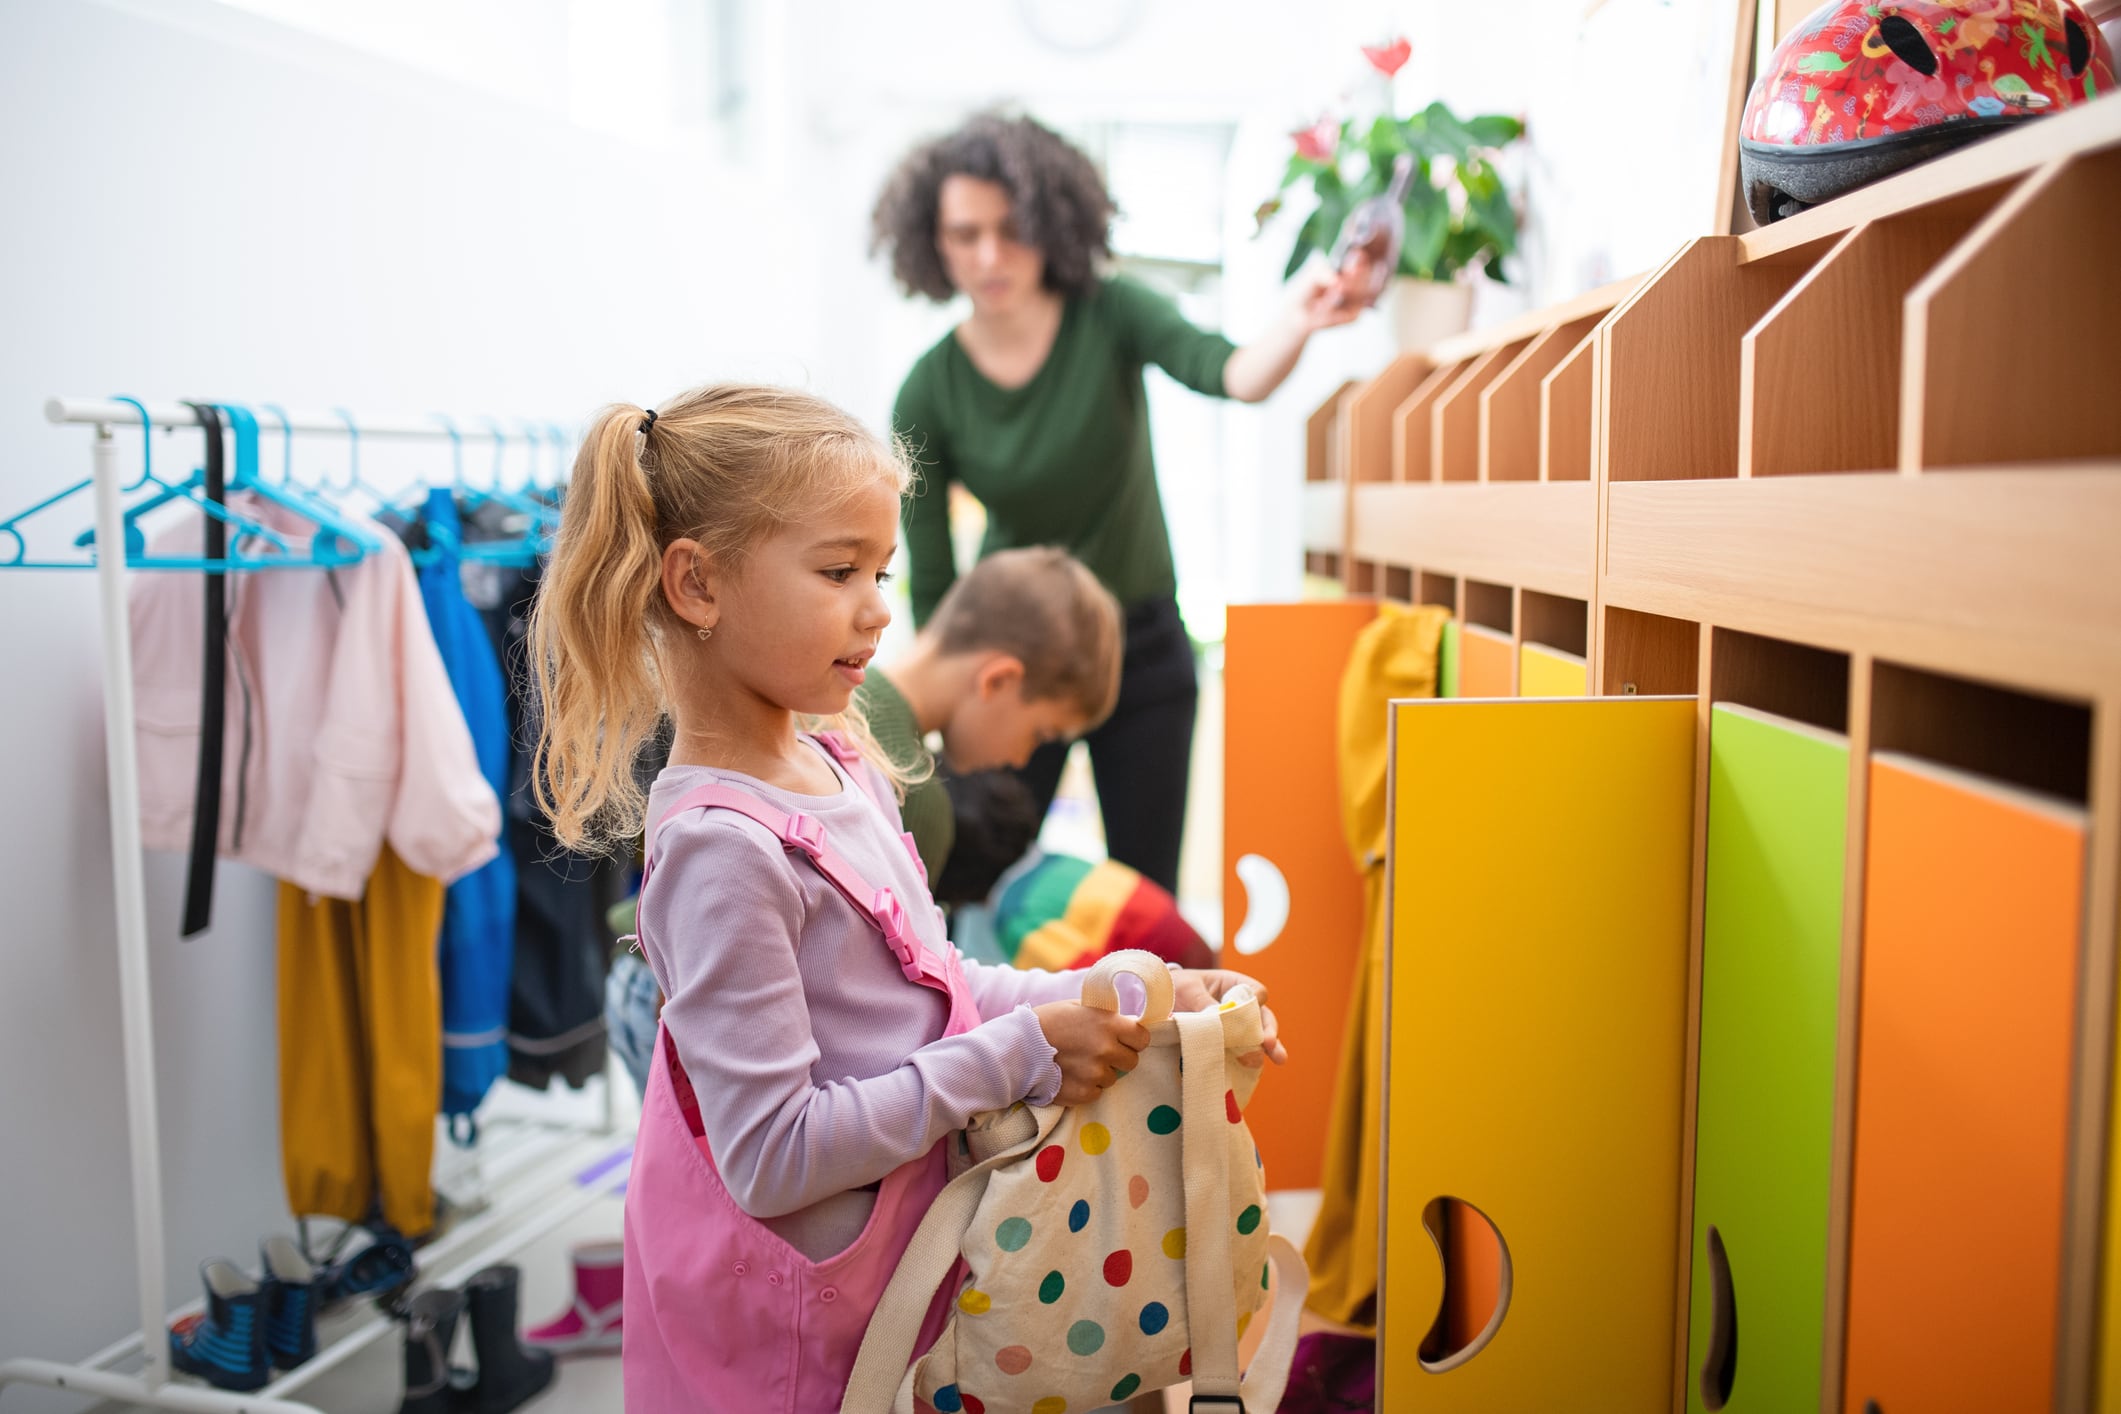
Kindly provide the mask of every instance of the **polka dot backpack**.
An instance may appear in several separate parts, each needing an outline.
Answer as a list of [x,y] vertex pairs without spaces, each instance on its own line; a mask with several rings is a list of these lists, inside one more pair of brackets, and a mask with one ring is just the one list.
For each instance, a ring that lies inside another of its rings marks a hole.
[[[1262,1163],[1242,1116],[1264,1066],[1259,1002],[1235,988],[1216,1010],[1173,1015],[1171,972],[1152,954],[1136,951],[1108,955],[1084,977],[1083,1003],[1117,1011],[1119,974],[1140,977],[1147,994],[1142,1019],[1153,1039],[1137,1067],[1090,1104],[1071,1108],[1018,1106],[980,1116],[953,1140],[953,1177],[922,1222],[869,1324],[841,1414],[1082,1414],[1191,1379],[1195,1411],[1266,1414],[1280,1404],[1308,1275],[1294,1246],[1268,1230]],[[908,1368],[923,1316],[960,1257],[962,1281],[948,1325],[932,1348]],[[1279,1279],[1272,1311],[1248,1370],[1240,1378],[1238,1344],[1270,1294],[1270,1272]]]

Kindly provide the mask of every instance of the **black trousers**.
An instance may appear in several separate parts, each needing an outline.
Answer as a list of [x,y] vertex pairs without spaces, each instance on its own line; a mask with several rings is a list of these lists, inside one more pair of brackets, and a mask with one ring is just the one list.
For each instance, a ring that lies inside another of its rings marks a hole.
[[[1187,798],[1198,689],[1192,648],[1174,599],[1160,598],[1137,603],[1126,610],[1123,670],[1117,704],[1110,718],[1086,736],[1109,854],[1175,894]],[[1068,744],[1054,743],[1038,750],[1020,774],[1036,795],[1041,817],[1051,803],[1066,759]]]

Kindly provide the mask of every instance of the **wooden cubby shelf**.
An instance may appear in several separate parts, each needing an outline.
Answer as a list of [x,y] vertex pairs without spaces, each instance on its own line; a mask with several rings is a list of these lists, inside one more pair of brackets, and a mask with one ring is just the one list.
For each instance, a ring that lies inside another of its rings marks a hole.
[[1481,449],[1483,395],[1528,343],[1522,340],[1495,346],[1472,361],[1435,402],[1430,422],[1431,462],[1434,479],[1446,482],[1472,482],[1484,479]]
[[1438,605],[1456,610],[1458,606],[1458,581],[1452,576],[1421,570],[1418,576],[1415,602],[1427,605]]
[[[2023,180],[1907,297],[1900,467],[1908,472],[2004,463],[2121,458],[2121,417],[2114,406],[2115,372],[2121,359],[2121,263],[2115,260],[2115,234],[2121,230],[2121,146],[2059,159]],[[2023,332],[2010,349],[1978,353],[2002,328]]]
[[[1676,715],[1679,749],[1651,818],[1692,819],[1689,918],[1665,923],[1658,960],[1684,975],[1684,1008],[1658,1010],[1644,1042],[1687,1057],[1676,1125],[1670,1392],[1670,1414],[1700,1406],[1710,1308],[1756,1312],[1728,1405],[1848,1414],[1867,1405],[2121,1411],[2121,1114],[2115,1041],[2121,935],[2121,311],[2121,97],[2106,95],[1983,140],[1757,231],[1697,238],[1639,278],[1404,356],[1312,417],[1305,561],[1381,587],[1390,599],[1451,607],[1446,677],[1461,700],[1545,696],[1545,703],[1402,704],[1393,720],[1438,744],[1464,732],[1468,799],[1525,766],[1517,744],[1599,713],[1634,730]],[[1775,1069],[1802,1050],[1802,1163],[1754,1193],[1741,1118],[1780,1104]],[[1390,1106],[1388,1151],[1493,1161],[1492,1132],[1430,1132],[1421,1105]],[[1551,1357],[1506,1317],[1498,1340],[1451,1376],[1513,1369]],[[1553,905],[1530,881],[1581,863],[1558,845],[1496,909]],[[1597,772],[1588,753],[1539,757],[1559,800]],[[1438,1307],[1425,1295],[1412,1327],[1387,1310],[1380,1347],[1415,1349]],[[1428,967],[1409,996],[1446,1014],[1493,998],[1457,995]],[[1914,1211],[1981,1215],[1947,1240],[1879,1216]],[[1790,1026],[1732,1045],[1759,997],[1780,996]],[[1760,1273],[1778,1241],[1808,1264],[1777,1296]],[[2022,1197],[1981,1168],[1991,1159],[2039,1173]],[[1388,856],[1388,878],[1420,880],[1431,859]],[[1701,1236],[1731,1244],[1722,1296]],[[1747,833],[1752,807],[1779,813],[1776,834]],[[1927,1085],[1922,1065],[1948,1055],[1951,1084]],[[1722,1081],[1703,1082],[1702,1057],[1720,1045]],[[1388,1407],[1412,1399],[1385,1362]],[[1702,991],[1708,964],[1724,967],[1725,992]],[[1570,872],[1572,908],[1597,880]],[[1654,867],[1685,877],[1683,851]],[[1464,961],[1439,943],[1427,962]]]
[[1606,695],[1692,696],[1698,689],[1702,627],[1693,621],[1611,607],[1606,609],[1601,640],[1603,655],[1598,691]]

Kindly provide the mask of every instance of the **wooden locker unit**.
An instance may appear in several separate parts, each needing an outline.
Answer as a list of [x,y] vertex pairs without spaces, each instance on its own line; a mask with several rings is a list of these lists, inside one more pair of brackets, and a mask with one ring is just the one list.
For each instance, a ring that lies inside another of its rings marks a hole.
[[[2121,1097],[2114,1044],[2121,889],[2121,573],[2121,429],[2111,371],[2121,364],[2121,99],[2108,98],[2023,125],[1760,230],[1693,242],[1640,280],[1429,349],[1438,372],[1397,410],[1407,436],[1394,479],[1355,487],[1345,538],[1358,559],[1413,567],[1418,598],[1434,574],[1461,584],[1457,669],[1465,696],[1540,690],[1537,644],[1579,654],[1602,696],[1695,694],[1698,727],[1685,1047],[1695,1057],[1683,1083],[1668,1410],[1684,1410],[1699,1367],[1685,1353],[1698,1273],[1688,1256],[1723,1202],[1706,1168],[1697,1194],[1692,1155],[1718,1145],[1714,1058],[1733,1037],[1703,985],[1713,911],[1711,701],[1846,729],[1841,888],[1816,1390],[1789,1407],[1839,1412],[1868,1367],[1848,1343],[1876,1327],[1851,1322],[1868,1278],[1852,1278],[1862,989],[1875,752],[1910,754],[2077,800],[2085,838],[2074,979],[2048,1037],[2063,1053],[2023,1084],[2061,1153],[2041,1179],[2056,1228],[2045,1366],[2053,1395],[2037,1407],[2121,1414],[2121,1348],[2099,1350],[2100,1328],[2121,1335]],[[1489,416],[1476,480],[1447,480],[1435,465],[1435,405],[1476,360],[1511,343],[1523,348],[1480,395]],[[1568,324],[1596,320],[1538,379],[1539,477],[1524,479],[1519,430],[1491,421],[1522,405],[1529,357],[1555,351]],[[1741,1333],[1733,1409],[1776,1342],[1746,1346],[1747,1255],[1727,1245]],[[1556,644],[1534,625],[1542,598],[1587,602],[1583,645]],[[1515,1295],[1477,1367],[1505,1351],[1525,1271],[1512,1246]],[[1404,1259],[1419,1269],[1390,1281],[1433,1282],[1437,1251],[1425,1235]],[[2036,762],[1987,760],[1979,743],[2046,743]],[[1493,779],[1517,748],[1497,743],[1480,766]],[[1510,1213],[1484,1208],[1511,1243]]]
[[[1631,701],[1396,702],[1393,709],[1384,1278],[1380,1298],[1380,1408],[1432,1411],[1651,1407],[1669,1391],[1674,1313],[1689,850],[1694,787],[1695,703],[1684,698]],[[1420,1346],[1441,1308],[1449,1278],[1422,1216],[1439,1197],[1470,1203],[1492,1222],[1506,1254],[1500,1306],[1486,1329],[1446,1361],[1424,1362]]]
[[1338,707],[1341,675],[1356,636],[1377,615],[1374,603],[1344,601],[1288,605],[1233,605],[1229,610],[1225,654],[1224,965],[1248,973],[1267,985],[1281,1026],[1303,1039],[1246,1111],[1272,1187],[1279,1189],[1318,1188],[1337,1062],[1362,935],[1362,884],[1345,843],[1339,794]]
[[1773,1414],[1817,1402],[1825,1295],[1849,765],[1847,737],[1838,732],[1725,701],[1710,710],[1707,850],[1694,1170],[1692,1269],[1710,1278],[1693,1282],[1686,1383],[1688,1411]]

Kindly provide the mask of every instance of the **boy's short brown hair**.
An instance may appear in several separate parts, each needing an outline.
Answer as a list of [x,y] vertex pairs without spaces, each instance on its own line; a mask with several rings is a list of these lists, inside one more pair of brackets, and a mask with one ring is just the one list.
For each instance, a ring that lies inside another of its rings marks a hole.
[[1108,718],[1117,699],[1124,643],[1120,605],[1086,566],[1059,547],[1031,547],[1000,551],[986,557],[949,588],[927,626],[944,655],[997,650],[1014,656],[1024,665],[1023,696],[1027,701],[1063,699],[1080,708],[1090,728]]

